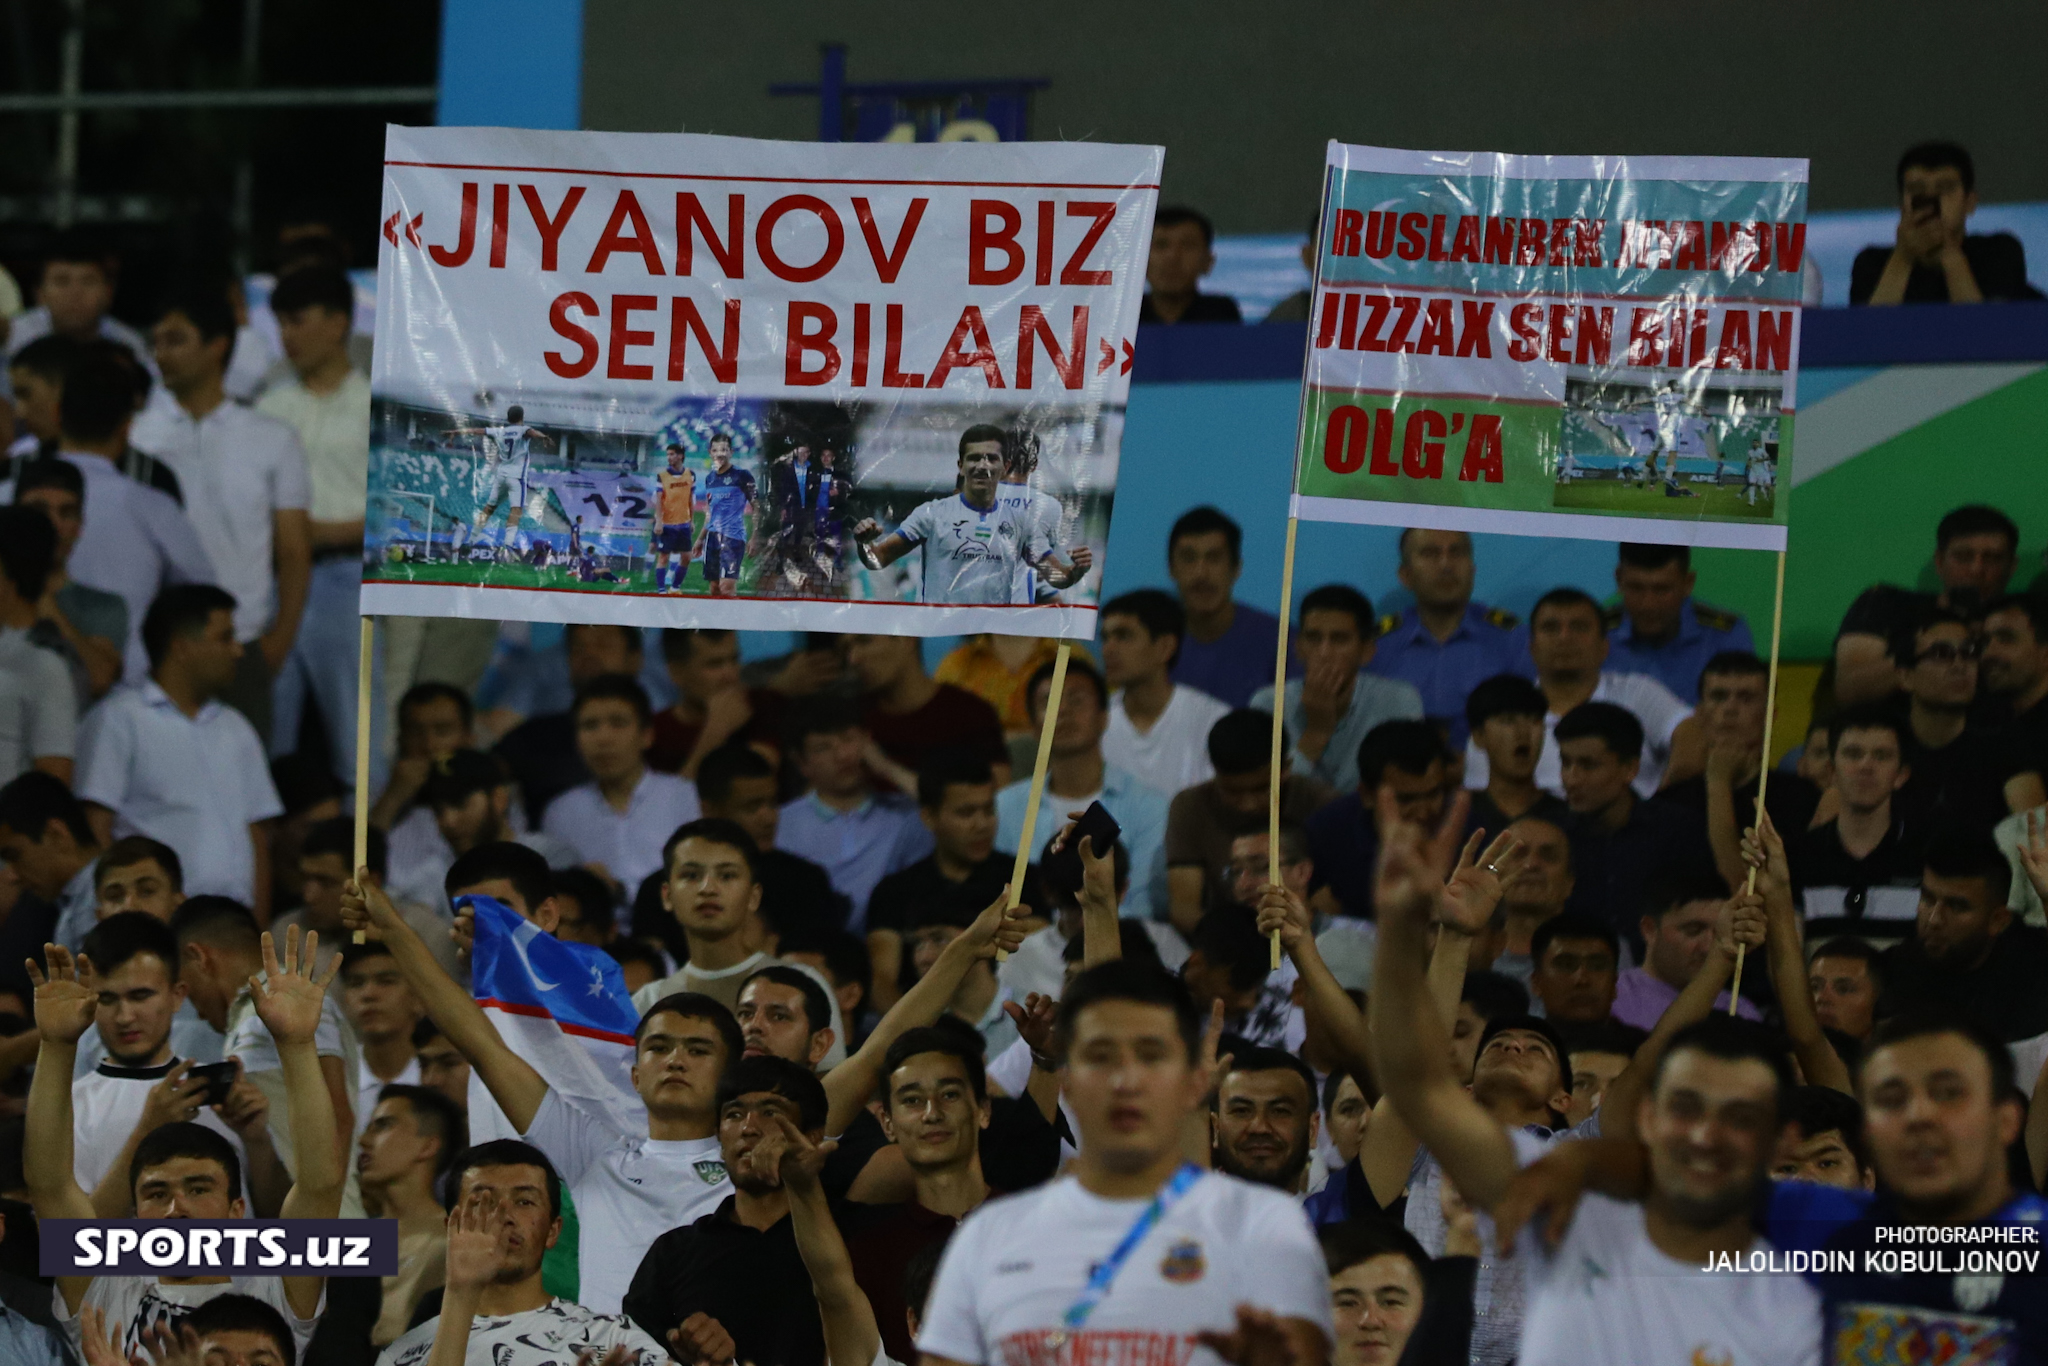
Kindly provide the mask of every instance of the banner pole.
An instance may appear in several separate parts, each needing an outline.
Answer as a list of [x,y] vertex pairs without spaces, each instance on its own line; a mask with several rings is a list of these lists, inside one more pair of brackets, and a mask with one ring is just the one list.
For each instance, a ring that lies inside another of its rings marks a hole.
[[[1013,911],[1021,904],[1024,881],[1034,847],[1037,819],[1045,788],[1052,742],[1071,653],[1071,643],[1062,639],[1058,646],[1042,721],[1022,830],[1015,855],[1009,889],[1009,907]],[[1007,960],[1007,952],[998,949],[997,961]]]
[[[1771,738],[1774,725],[1786,567],[1786,551],[1779,550],[1776,559],[1773,616],[1767,680],[1766,708],[1755,817],[1758,826],[1762,821],[1770,763]],[[1738,943],[1731,985],[1729,1015],[1736,1015],[1740,1002],[1739,994],[1745,955],[1745,948]],[[1752,866],[1746,879],[1745,892],[1754,893],[1758,870]]]
[[[360,619],[356,729],[355,784],[352,880],[360,876],[360,870],[367,864],[369,816],[372,797],[370,790],[374,618],[364,614]],[[366,933],[358,929],[352,937],[357,945],[366,942]]]
[[[1274,685],[1269,788],[1269,882],[1278,886],[1281,881],[1281,797],[1283,765],[1286,668],[1298,523],[1298,518],[1290,513],[1286,532]],[[1270,935],[1270,970],[1279,970],[1282,952],[1280,934],[1276,929]]]

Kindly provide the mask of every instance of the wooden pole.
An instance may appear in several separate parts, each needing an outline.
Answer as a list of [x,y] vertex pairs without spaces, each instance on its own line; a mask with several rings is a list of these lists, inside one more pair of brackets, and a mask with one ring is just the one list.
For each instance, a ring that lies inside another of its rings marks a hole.
[[[1298,520],[1290,514],[1286,532],[1275,673],[1269,788],[1269,882],[1278,886],[1281,881],[1281,836],[1286,667]],[[1282,951],[1280,934],[1276,929],[1270,936],[1270,968],[1277,971],[1280,966]]]
[[[1770,650],[1769,654],[1765,719],[1755,820],[1761,826],[1768,778],[1771,767],[1770,754],[1777,690],[1786,565],[1786,551],[1780,550],[1777,554]],[[1738,944],[1730,991],[1731,1000],[1729,1011],[1730,1016],[1737,1014],[1745,953],[1744,946]],[[1752,866],[1747,876],[1745,890],[1753,894],[1758,871]]]
[[[371,803],[370,782],[372,742],[371,731],[374,633],[373,618],[366,615],[360,618],[356,735],[353,858],[350,874],[352,880],[360,875],[360,870],[367,864],[369,819]],[[358,930],[353,937],[356,944],[366,943],[366,932]]]
[[[1009,906],[1013,912],[1021,904],[1024,881],[1033,854],[1038,813],[1043,799],[1053,738],[1071,653],[1071,644],[1063,639],[1058,646],[1051,680],[1043,715],[1023,825],[1015,855],[1009,889]],[[998,949],[998,962],[1007,959],[1007,952]]]

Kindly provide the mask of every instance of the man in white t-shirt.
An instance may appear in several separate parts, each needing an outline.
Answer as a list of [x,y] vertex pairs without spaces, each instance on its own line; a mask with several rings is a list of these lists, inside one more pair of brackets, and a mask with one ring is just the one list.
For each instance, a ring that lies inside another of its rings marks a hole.
[[152,329],[154,353],[173,403],[151,403],[136,420],[130,438],[136,447],[162,459],[179,476],[186,511],[224,588],[235,596],[235,639],[246,647],[227,701],[249,718],[267,744],[270,738],[272,680],[293,651],[311,576],[310,493],[305,453],[293,428],[231,400],[223,382],[237,324],[224,290],[197,290],[177,296]]
[[1209,1091],[1210,1072],[1200,1061],[1200,1023],[1186,990],[1159,969],[1119,960],[1081,973],[1060,1004],[1060,1033],[1065,1049],[1063,1093],[1080,1131],[1080,1151],[1063,1178],[1024,1193],[988,1202],[967,1217],[950,1240],[919,1329],[924,1366],[983,1366],[1043,1360],[1183,1361],[1199,1366],[1290,1358],[1298,1366],[1320,1366],[1329,1359],[1332,1334],[1330,1302],[1319,1249],[1298,1204],[1283,1194],[1182,1163],[1182,1126]]
[[[350,363],[349,346],[354,303],[352,283],[338,266],[307,265],[285,274],[269,297],[290,374],[264,390],[254,410],[292,428],[305,452],[308,480],[308,531],[312,560],[306,610],[292,653],[278,677],[274,695],[274,734],[284,753],[297,746],[298,722],[308,696],[314,699],[328,736],[337,779],[352,784],[357,696],[355,609],[361,586],[372,392],[367,377]],[[373,773],[372,787],[381,785],[381,773]]]
[[[550,1295],[542,1285],[542,1261],[561,1233],[561,1179],[543,1152],[517,1140],[496,1140],[471,1147],[458,1161],[457,1207],[450,1220],[445,1261],[447,1281],[440,1314],[399,1337],[379,1358],[379,1366],[415,1366],[431,1358],[473,1366],[553,1366],[586,1360],[621,1366],[665,1366],[669,1354],[626,1319]],[[578,1203],[583,1227],[613,1242],[614,1230],[594,1223]]]
[[98,996],[97,1028],[107,1050],[104,1060],[74,1083],[74,1175],[103,1218],[127,1218],[130,1205],[129,1166],[139,1145],[159,1126],[175,1121],[194,1122],[224,1137],[232,1146],[245,1173],[253,1207],[261,1214],[273,1215],[291,1181],[271,1146],[267,1131],[268,1103],[255,1085],[238,1077],[222,1102],[208,1105],[208,1079],[196,1075],[172,1050],[172,1020],[187,995],[177,976],[177,940],[167,924],[146,912],[130,911],[107,917],[84,938],[84,954],[93,967]]
[[579,1240],[581,1301],[600,1314],[615,1313],[645,1249],[660,1234],[708,1214],[732,1191],[721,1157],[717,1132],[717,1082],[744,1047],[739,1029],[726,1007],[698,993],[679,993],[651,1003],[636,1030],[633,1084],[646,1108],[646,1130],[628,1134],[603,1115],[565,1101],[533,1066],[507,1045],[471,994],[439,967],[432,952],[375,884],[345,894],[344,917],[351,928],[375,927],[433,1022],[464,1056],[521,1138],[546,1155],[569,1186],[581,1226],[602,1234]]
[[[89,963],[75,966],[70,952],[54,944],[46,949],[47,973],[31,968],[36,982],[34,1010],[41,1043],[27,1110],[23,1169],[38,1218],[94,1218],[93,1204],[73,1175],[72,1069],[77,1042],[99,1012],[99,993]],[[58,1277],[54,1307],[76,1352],[80,1347],[80,1312],[88,1304],[103,1312],[123,1358],[139,1351],[141,1330],[161,1318],[180,1319],[198,1305],[228,1292],[252,1295],[284,1314],[302,1358],[324,1305],[324,1279],[315,1275],[232,1279],[224,1276],[173,1280],[136,1277]],[[293,931],[280,954],[267,934],[262,939],[263,976],[255,985],[254,1009],[277,1046],[295,1131],[328,1134],[338,1127],[314,1048],[328,980],[311,976],[312,958]],[[173,1122],[155,1131],[137,1148],[131,1194],[138,1219],[241,1219],[246,1213],[239,1162],[225,1138],[199,1125]],[[335,1219],[340,1212],[344,1173],[335,1144],[306,1144],[279,1213],[285,1219]]]
[[[1704,744],[1689,706],[1649,674],[1610,672],[1603,668],[1609,648],[1602,609],[1591,596],[1575,588],[1558,588],[1543,595],[1530,612],[1528,645],[1547,704],[1546,739],[1533,776],[1537,786],[1557,795],[1563,792],[1559,752],[1552,735],[1559,717],[1586,701],[1610,702],[1625,708],[1640,720],[1646,741],[1634,787],[1646,799],[1657,794],[1669,770],[1682,777],[1698,772],[1703,764]],[[1468,740],[1464,784],[1468,788],[1485,788],[1490,774],[1484,753]]]
[[1103,606],[1100,615],[1104,681],[1113,689],[1101,749],[1105,761],[1131,773],[1168,797],[1215,776],[1207,751],[1208,730],[1230,709],[1223,703],[1195,689],[1176,685],[1170,676],[1186,632],[1185,612],[1177,599],[1161,590],[1143,589],[1121,595]]
[[[1791,1087],[1788,1062],[1767,1031],[1752,1022],[1716,1017],[1653,1040],[1644,1102],[1614,1105],[1605,1128],[1632,1132],[1639,1121],[1653,1154],[1653,1191],[1643,1208],[1590,1199],[1566,1242],[1552,1250],[1530,1235],[1521,1252],[1527,1299],[1517,1360],[1527,1366],[1686,1366],[1709,1361],[1751,1366],[1815,1362],[1819,1298],[1797,1275],[1704,1275],[1698,1269],[1714,1255],[1767,1250],[1749,1219],[1784,1129],[1782,1102]],[[1486,1215],[1502,1200],[1516,1171],[1540,1155],[1552,1135],[1504,1126],[1454,1074],[1449,1032],[1424,986],[1427,932],[1433,919],[1448,933],[1471,935],[1486,925],[1471,898],[1447,895],[1414,827],[1394,822],[1385,837],[1376,896],[1380,937],[1370,1009],[1386,1097],[1469,1204]],[[1737,932],[1732,904],[1722,932],[1725,940]],[[1525,1049],[1530,1065],[1554,1066],[1554,1061]],[[1754,930],[1759,903],[1745,907]]]

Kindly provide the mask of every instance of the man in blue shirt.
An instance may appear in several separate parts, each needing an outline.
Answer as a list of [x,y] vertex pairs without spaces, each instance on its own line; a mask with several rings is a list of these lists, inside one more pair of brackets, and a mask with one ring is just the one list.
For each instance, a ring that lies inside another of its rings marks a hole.
[[[1242,569],[1242,530],[1236,522],[1212,506],[1195,507],[1176,521],[1168,537],[1168,567],[1186,612],[1187,628],[1170,675],[1175,684],[1209,694],[1233,708],[1245,707],[1255,691],[1273,684],[1279,625],[1278,617],[1233,599],[1232,594]],[[1290,660],[1288,677],[1300,677],[1301,665]]]
[[1708,661],[1721,652],[1754,652],[1750,629],[1737,614],[1695,602],[1692,595],[1697,576],[1690,566],[1690,550],[1684,546],[1622,543],[1614,576],[1621,598],[1619,607],[1608,609],[1605,622],[1610,643],[1608,671],[1653,675],[1683,701],[1696,704],[1699,699],[1701,674]]
[[1526,649],[1512,635],[1520,620],[1512,614],[1471,601],[1476,570],[1471,540],[1465,532],[1409,529],[1401,532],[1398,580],[1414,597],[1415,603],[1399,614],[1387,614],[1379,622],[1379,640],[1367,672],[1408,682],[1421,693],[1426,717],[1446,723],[1453,753],[1463,749],[1468,732],[1465,716],[1465,699],[1479,682],[1502,673],[1534,674]]
[[708,443],[713,468],[703,479],[699,495],[707,509],[703,555],[703,574],[713,596],[736,596],[738,581],[749,541],[746,515],[755,502],[755,482],[751,473],[733,466],[731,436],[726,432],[716,432]]
[[791,742],[796,765],[808,785],[806,792],[782,807],[775,838],[777,847],[807,859],[825,869],[835,890],[846,896],[853,909],[847,928],[856,933],[864,931],[866,909],[875,886],[885,877],[916,862],[932,851],[932,836],[919,820],[915,803],[908,797],[874,791],[866,761],[874,745],[870,734],[850,705],[822,700],[804,709]]

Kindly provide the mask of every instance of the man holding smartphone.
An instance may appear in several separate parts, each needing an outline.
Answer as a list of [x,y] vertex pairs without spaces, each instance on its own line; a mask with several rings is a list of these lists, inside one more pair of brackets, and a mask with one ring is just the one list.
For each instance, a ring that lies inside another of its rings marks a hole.
[[1965,222],[1977,207],[1973,162],[1967,150],[1954,143],[1932,142],[1911,147],[1902,155],[1896,173],[1901,209],[1893,247],[1871,246],[1858,253],[1852,268],[1850,303],[1880,306],[1927,302],[1968,303],[2042,298],[2041,292],[2027,282],[2023,245],[2010,233],[1967,235]]
[[76,1080],[73,1090],[73,1172],[79,1187],[90,1195],[97,1217],[120,1218],[131,1216],[130,1164],[141,1140],[163,1124],[187,1120],[218,1132],[234,1147],[247,1178],[256,1213],[266,1215],[277,1209],[291,1181],[269,1142],[267,1101],[253,1083],[241,1078],[233,1061],[203,1066],[180,1060],[171,1049],[172,1020],[187,994],[177,977],[178,957],[174,935],[163,921],[144,911],[128,911],[105,918],[85,937],[84,956],[92,963],[99,1000],[95,1021],[108,1054],[97,1068]]

